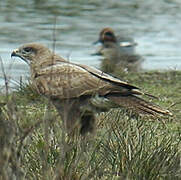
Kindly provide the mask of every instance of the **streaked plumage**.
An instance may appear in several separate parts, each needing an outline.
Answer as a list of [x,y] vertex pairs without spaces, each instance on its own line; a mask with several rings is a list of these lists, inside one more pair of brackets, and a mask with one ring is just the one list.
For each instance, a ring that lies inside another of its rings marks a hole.
[[135,47],[138,43],[134,42],[133,38],[126,36],[116,36],[114,32],[111,28],[105,28],[100,32],[99,36],[99,40],[94,43],[100,42],[102,45],[94,55],[101,55],[105,58],[102,61],[101,66],[101,70],[112,73],[117,68],[119,68],[124,71],[137,71],[141,70],[141,64],[143,61],[143,57],[142,57],[135,52]]
[[30,43],[22,46],[12,52],[12,56],[18,56],[30,65],[32,81],[38,92],[51,99],[51,100],[57,109],[63,120],[66,121],[66,126],[69,132],[71,132],[79,121],[81,125],[80,130],[81,134],[93,131],[95,119],[95,113],[100,112],[107,111],[111,108],[123,107],[139,113],[155,115],[158,114],[170,115],[171,113],[138,97],[136,96],[145,94],[136,87],[102,72],[94,68],[84,65],[77,64],[69,62],[55,54],[46,47],[37,43]]

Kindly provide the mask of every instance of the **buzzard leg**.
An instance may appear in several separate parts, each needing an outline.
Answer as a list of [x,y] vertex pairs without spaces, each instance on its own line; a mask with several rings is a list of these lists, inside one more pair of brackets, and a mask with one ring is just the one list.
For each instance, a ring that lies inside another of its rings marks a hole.
[[95,123],[95,117],[93,113],[91,112],[87,113],[85,113],[85,114],[81,116],[81,121],[80,134],[83,135],[84,135],[89,132],[92,133],[94,131]]
[[[60,115],[66,129],[66,132],[68,132],[68,134],[72,134],[77,127],[80,127],[80,134],[83,135],[84,135],[89,132],[92,133],[94,129],[95,121],[95,117],[93,111],[92,112],[89,106],[85,106],[88,108],[83,108],[83,109],[80,107],[84,107],[80,102],[80,100],[78,99],[70,100],[66,100],[60,103],[60,100],[58,99],[53,99],[53,101],[52,101],[57,110]],[[88,101],[84,100],[83,101],[83,105],[85,103]],[[79,105],[81,104],[82,106]]]
[[64,124],[64,128],[66,129],[66,133],[67,131],[69,135],[70,134],[74,131],[77,126],[79,122],[81,113],[80,114],[80,109],[78,105],[76,100],[66,100],[62,102],[61,103],[59,99],[55,100],[55,99],[52,101],[58,112],[61,117],[62,120]]

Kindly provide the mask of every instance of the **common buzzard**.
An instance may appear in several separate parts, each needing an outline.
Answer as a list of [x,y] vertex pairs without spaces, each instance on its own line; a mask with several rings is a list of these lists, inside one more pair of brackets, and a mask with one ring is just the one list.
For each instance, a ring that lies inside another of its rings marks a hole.
[[76,127],[77,121],[80,125],[80,133],[84,134],[88,132],[92,132],[94,128],[95,117],[95,113],[108,111],[108,109],[122,107],[131,110],[137,113],[153,115],[161,114],[166,115],[172,115],[169,111],[163,109],[156,105],[146,101],[137,96],[141,95],[145,95],[139,88],[122,81],[94,68],[84,65],[72,63],[62,58],[46,47],[44,45],[36,43],[29,43],[22,46],[12,52],[11,56],[15,56],[19,57],[26,62],[30,66],[32,83],[33,83],[39,93],[49,98],[55,106],[66,125],[68,132],[71,132]]

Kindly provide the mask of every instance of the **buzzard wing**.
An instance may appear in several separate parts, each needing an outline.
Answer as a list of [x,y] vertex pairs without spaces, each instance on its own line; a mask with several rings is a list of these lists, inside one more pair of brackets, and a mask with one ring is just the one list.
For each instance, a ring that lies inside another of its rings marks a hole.
[[124,81],[122,81],[119,79],[114,77],[99,70],[95,68],[89,66],[77,64],[74,64],[81,67],[93,75],[101,79],[111,83],[119,86],[124,87],[131,90],[132,89],[139,89],[138,87],[131,85]]
[[38,89],[40,93],[47,95],[52,96],[63,98],[74,98],[79,97],[85,95],[89,95],[91,96],[96,94],[103,95],[101,96],[111,93],[130,94],[132,89],[136,89],[136,87],[132,86],[127,83],[106,74],[101,71],[83,65],[79,65],[67,62],[59,62],[55,64],[44,68],[39,69],[33,78],[33,81]]

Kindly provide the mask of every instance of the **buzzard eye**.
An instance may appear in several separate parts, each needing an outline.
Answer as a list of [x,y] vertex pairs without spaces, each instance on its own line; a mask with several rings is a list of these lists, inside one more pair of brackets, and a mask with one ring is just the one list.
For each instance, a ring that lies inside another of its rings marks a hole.
[[32,52],[33,49],[31,47],[27,47],[23,49],[25,50],[23,51],[28,52]]

